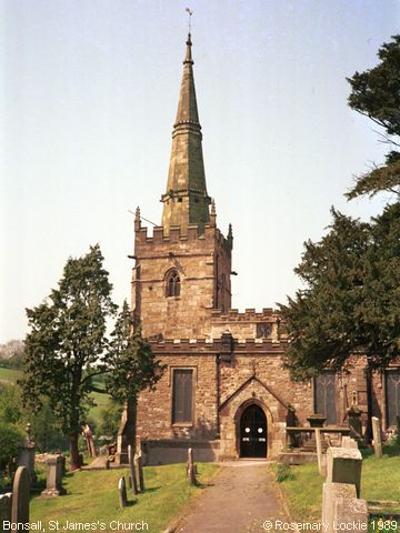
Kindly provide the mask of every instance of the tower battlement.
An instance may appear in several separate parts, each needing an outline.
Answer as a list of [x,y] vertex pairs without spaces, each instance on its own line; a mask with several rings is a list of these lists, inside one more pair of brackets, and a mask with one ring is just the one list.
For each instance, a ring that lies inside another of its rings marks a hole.
[[149,227],[137,225],[135,233],[136,245],[144,244],[148,245],[155,244],[164,244],[169,245],[175,243],[193,241],[204,241],[211,240],[221,246],[227,251],[231,251],[233,240],[230,234],[226,238],[221,231],[216,226],[209,224],[202,226],[195,224],[190,224],[185,231],[179,226],[170,226],[168,233],[163,226],[155,226],[153,229],[153,234],[149,236]]
[[226,313],[219,309],[213,310],[211,313],[211,321],[214,323],[237,322],[268,322],[272,323],[281,321],[279,311],[269,308],[263,308],[262,311],[257,312],[254,308],[249,308],[242,312],[237,309],[229,309]]
[[[226,350],[223,342],[220,337],[219,339],[170,339],[151,341],[151,346],[153,351],[158,354],[163,354],[172,355],[180,353],[190,356],[190,354],[197,355],[198,353],[213,356]],[[242,339],[232,338],[232,353],[260,354],[258,353],[280,354],[283,349],[281,342],[275,342],[270,339]],[[286,340],[282,340],[283,344],[286,344]]]

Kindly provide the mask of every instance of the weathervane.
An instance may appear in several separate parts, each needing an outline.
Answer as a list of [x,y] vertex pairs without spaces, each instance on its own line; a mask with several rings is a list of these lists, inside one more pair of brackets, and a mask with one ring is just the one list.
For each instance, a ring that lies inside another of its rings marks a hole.
[[188,22],[189,35],[191,32],[191,19],[193,12],[190,8],[186,7],[186,12],[187,12],[189,17]]

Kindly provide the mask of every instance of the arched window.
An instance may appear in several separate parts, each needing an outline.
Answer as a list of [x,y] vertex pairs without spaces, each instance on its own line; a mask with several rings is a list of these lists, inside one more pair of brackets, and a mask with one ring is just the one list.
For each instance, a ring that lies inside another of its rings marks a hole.
[[168,297],[175,296],[179,296],[180,294],[180,278],[179,274],[176,270],[172,270],[167,274],[166,281],[166,296]]

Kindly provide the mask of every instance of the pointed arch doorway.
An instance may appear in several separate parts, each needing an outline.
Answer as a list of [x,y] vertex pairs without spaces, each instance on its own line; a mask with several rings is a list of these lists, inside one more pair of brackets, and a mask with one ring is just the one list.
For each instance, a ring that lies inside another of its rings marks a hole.
[[265,458],[267,455],[267,420],[264,412],[257,404],[250,404],[243,412],[240,418],[240,457],[247,458]]

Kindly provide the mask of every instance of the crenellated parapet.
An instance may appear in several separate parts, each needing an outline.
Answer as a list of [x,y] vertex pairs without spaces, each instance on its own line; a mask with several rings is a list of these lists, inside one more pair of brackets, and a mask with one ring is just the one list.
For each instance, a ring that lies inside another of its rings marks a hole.
[[261,342],[266,339],[276,343],[282,340],[286,340],[287,336],[279,312],[270,308],[265,308],[260,312],[256,312],[252,307],[240,313],[237,309],[231,309],[225,313],[220,310],[213,310],[211,313],[211,338],[217,338],[224,332],[229,332],[236,338],[240,340],[246,340],[253,339],[254,342]]
[[[208,339],[204,338],[194,339],[170,339],[150,341],[151,346],[154,353],[160,355],[196,355],[203,354],[206,356],[214,356],[226,352],[226,341],[222,338],[216,339]],[[258,354],[283,355],[286,345],[286,340],[278,343],[274,342],[270,339],[256,339],[252,338],[246,339],[240,339],[232,338],[232,358],[234,354],[243,355],[253,355]]]
[[168,233],[163,226],[155,226],[151,236],[149,233],[149,228],[135,221],[135,243],[137,247],[143,244],[147,245],[156,244],[161,244],[170,245],[176,243],[183,243],[197,241],[211,241],[215,242],[221,246],[227,251],[231,251],[233,239],[231,233],[226,238],[223,234],[217,227],[211,224],[206,224],[203,226],[196,224],[189,224],[185,230],[180,226],[170,226]]
[[218,309],[212,311],[211,316],[212,322],[240,322],[256,321],[260,322],[267,321],[273,322],[280,320],[280,316],[279,311],[275,310],[272,308],[263,308],[262,311],[256,311],[255,308],[248,308],[241,312],[237,309],[230,309],[226,312],[222,312],[222,311]]

